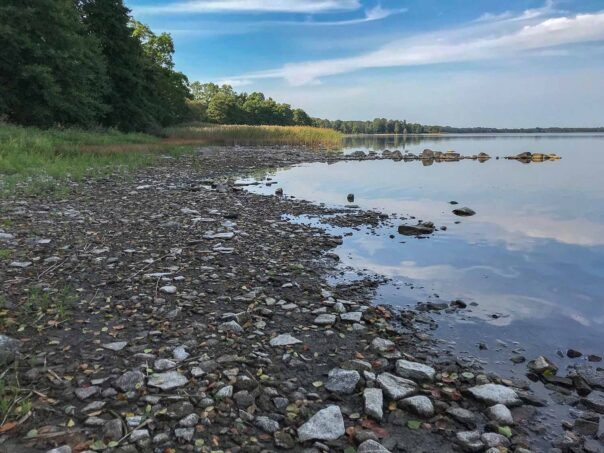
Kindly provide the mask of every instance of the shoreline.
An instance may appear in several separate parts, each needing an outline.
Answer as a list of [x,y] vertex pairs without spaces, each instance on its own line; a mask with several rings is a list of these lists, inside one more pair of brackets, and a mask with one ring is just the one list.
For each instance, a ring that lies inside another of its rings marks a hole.
[[[330,153],[277,147],[271,148],[209,148],[194,156],[184,156],[124,175],[71,185],[72,192],[63,198],[18,196],[1,199],[3,234],[12,236],[1,243],[12,255],[0,264],[5,300],[7,335],[21,342],[17,368],[22,385],[33,388],[31,416],[3,434],[0,451],[27,447],[40,452],[65,445],[103,451],[160,451],[168,447],[191,451],[323,451],[342,451],[374,440],[390,451],[486,451],[490,446],[513,447],[517,452],[543,450],[556,437],[564,447],[584,445],[595,418],[582,418],[575,437],[560,438],[562,426],[548,433],[537,408],[544,403],[527,390],[528,384],[494,377],[481,370],[464,368],[419,327],[427,322],[425,313],[414,310],[396,310],[371,304],[376,282],[367,280],[329,288],[324,277],[338,265],[333,250],[342,240],[320,230],[282,220],[284,214],[341,214],[348,225],[380,224],[381,213],[325,208],[302,200],[250,194],[232,180],[269,168],[307,162],[345,160]],[[507,396],[514,424],[493,421],[493,395],[484,403],[468,389],[493,384]],[[319,425],[330,430],[301,428],[316,414],[335,405],[334,414]],[[383,395],[381,420],[375,402],[367,408],[366,400]],[[463,305],[447,305],[446,309],[463,310]],[[68,287],[73,297],[60,294]]]

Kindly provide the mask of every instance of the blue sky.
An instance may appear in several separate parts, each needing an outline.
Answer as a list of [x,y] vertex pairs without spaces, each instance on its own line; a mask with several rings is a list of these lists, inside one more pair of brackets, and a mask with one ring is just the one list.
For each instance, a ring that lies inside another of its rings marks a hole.
[[459,126],[531,127],[536,126],[604,126],[604,0],[176,0],[125,0],[137,19],[148,24],[157,32],[171,32],[176,45],[175,65],[192,80],[225,82],[242,91],[262,91],[280,101],[304,108],[310,115],[336,119],[366,119],[385,117],[425,123]]

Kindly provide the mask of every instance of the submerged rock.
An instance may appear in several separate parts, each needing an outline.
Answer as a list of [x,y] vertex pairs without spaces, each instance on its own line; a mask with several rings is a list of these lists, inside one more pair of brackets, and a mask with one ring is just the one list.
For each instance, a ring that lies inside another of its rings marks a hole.
[[400,225],[398,228],[398,233],[404,235],[412,236],[415,235],[415,236],[427,234],[431,234],[435,231],[435,227],[433,223],[429,222],[419,223],[416,225]]
[[472,216],[476,214],[476,212],[475,211],[467,207],[463,207],[461,208],[455,209],[452,211],[455,215],[460,216],[465,216],[463,217]]

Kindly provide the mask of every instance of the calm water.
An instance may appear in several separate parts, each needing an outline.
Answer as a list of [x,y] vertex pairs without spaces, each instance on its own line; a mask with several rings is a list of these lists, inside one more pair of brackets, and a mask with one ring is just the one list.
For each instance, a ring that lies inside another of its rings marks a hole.
[[[448,228],[426,239],[397,235],[396,226],[380,228],[375,235],[366,230],[354,231],[337,251],[345,266],[390,277],[392,281],[379,289],[378,302],[401,306],[414,305],[419,301],[449,301],[457,298],[478,304],[463,315],[439,315],[439,335],[450,342],[459,353],[465,351],[506,368],[514,367],[508,359],[514,349],[520,347],[529,360],[533,355],[546,354],[563,366],[567,362],[555,354],[572,347],[586,353],[604,354],[604,135],[461,136],[412,138],[405,141],[395,137],[349,138],[346,151],[396,149],[418,154],[425,148],[444,151],[451,149],[467,156],[485,151],[492,156],[512,155],[525,151],[559,154],[563,160],[530,164],[492,159],[488,162],[464,161],[423,166],[421,162],[373,161],[305,164],[277,172],[271,177],[279,183],[269,188],[262,185],[251,190],[272,194],[276,187],[282,187],[287,195],[337,206],[346,205],[346,194],[355,193],[355,203],[364,209],[375,209],[402,217],[414,216]],[[452,214],[452,199],[478,212],[472,218],[459,218]],[[479,351],[476,345],[481,340],[488,345],[489,351]],[[348,270],[348,278],[357,273]]]

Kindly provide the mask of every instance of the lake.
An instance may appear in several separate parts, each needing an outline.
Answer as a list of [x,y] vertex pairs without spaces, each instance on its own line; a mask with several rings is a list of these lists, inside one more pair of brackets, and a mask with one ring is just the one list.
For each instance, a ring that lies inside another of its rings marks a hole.
[[[602,356],[604,349],[604,134],[515,135],[455,135],[443,137],[347,137],[345,152],[395,150],[418,154],[425,148],[442,151],[453,150],[467,156],[482,152],[501,157],[525,152],[558,154],[562,160],[526,164],[510,160],[443,162],[426,166],[417,160],[411,162],[384,160],[305,164],[277,171],[269,176],[278,183],[270,188],[260,184],[249,190],[271,195],[280,186],[287,195],[333,206],[347,206],[347,194],[354,193],[354,203],[363,209],[373,209],[402,218],[398,223],[415,223],[410,216],[446,227],[427,239],[398,235],[396,223],[372,231],[365,229],[355,230],[325,227],[337,234],[351,233],[337,250],[342,262],[341,278],[358,278],[358,272],[387,276],[391,281],[379,287],[376,302],[400,306],[415,306],[416,302],[462,300],[471,305],[459,314],[438,314],[439,327],[436,334],[458,353],[489,362],[503,371],[526,370],[525,364],[515,365],[508,358],[519,353],[530,359],[542,354],[554,359],[560,365],[577,362],[558,356],[570,348]],[[451,200],[476,211],[476,216],[460,218],[452,213]],[[295,219],[320,225],[322,219]]]

